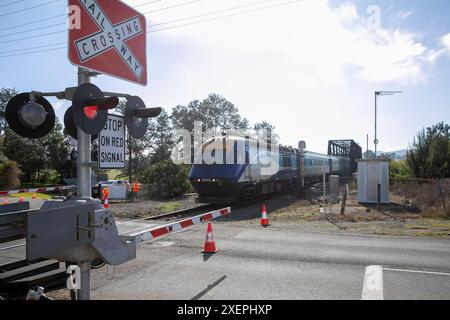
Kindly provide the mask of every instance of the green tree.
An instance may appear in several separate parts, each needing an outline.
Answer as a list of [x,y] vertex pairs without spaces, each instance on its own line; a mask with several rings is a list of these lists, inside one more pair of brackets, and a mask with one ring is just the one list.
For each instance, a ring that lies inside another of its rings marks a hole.
[[22,173],[19,168],[16,162],[8,160],[2,163],[0,163],[0,190],[6,190],[14,188],[20,185],[20,177]]
[[168,197],[179,196],[185,193],[190,187],[185,167],[181,165],[174,164],[171,160],[163,160],[149,166],[143,175],[138,180],[143,183],[154,184],[158,186],[157,196],[164,197]]
[[185,129],[192,132],[194,128],[194,121],[200,121],[203,123],[203,130],[210,129],[217,131],[221,131],[229,129],[240,130],[246,130],[249,128],[249,124],[248,120],[240,115],[237,107],[232,103],[223,97],[217,94],[210,94],[207,98],[200,102],[198,99],[191,102],[186,106],[179,105],[172,110],[171,118],[174,128],[179,129]]
[[35,175],[36,173],[39,181],[40,174],[44,169],[47,159],[46,149],[42,143],[41,139],[33,140],[24,138],[15,133],[9,127],[5,127],[5,142],[3,145],[3,153],[11,160],[16,161],[24,174],[22,179],[26,182],[30,182],[36,178]]
[[151,137],[151,147],[152,151],[151,154],[151,162],[157,162],[170,159],[171,151],[174,146],[174,142],[172,138],[172,130],[169,116],[167,112],[163,110],[161,114],[155,119],[154,124],[153,131]]
[[257,137],[259,138],[263,137],[270,138],[272,143],[277,143],[279,142],[279,138],[278,134],[276,134],[275,130],[275,126],[271,125],[270,123],[266,121],[262,121],[255,124],[253,128]]
[[45,149],[46,157],[47,160],[46,165],[47,169],[55,170],[59,175],[61,181],[64,177],[64,173],[66,161],[70,158],[71,147],[68,139],[64,135],[62,126],[58,119],[56,119],[55,126],[52,132],[51,132],[46,136],[40,139]]
[[406,161],[411,172],[417,178],[431,179],[450,178],[450,126],[441,121],[440,123],[422,130],[421,130],[414,139],[407,153]]
[[0,89],[0,136],[4,136],[5,132],[6,125],[5,114],[5,109],[8,102],[11,98],[18,94],[18,92],[14,89],[7,88],[4,88]]
[[407,166],[406,160],[394,160],[390,162],[390,175],[392,179],[401,178],[408,178],[411,176],[408,165]]

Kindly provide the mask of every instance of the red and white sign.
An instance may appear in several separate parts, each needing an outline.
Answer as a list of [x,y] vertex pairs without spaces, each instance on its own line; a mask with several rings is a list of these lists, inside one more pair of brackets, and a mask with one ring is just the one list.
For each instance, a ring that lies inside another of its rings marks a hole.
[[69,59],[72,64],[129,81],[143,85],[147,85],[146,37],[146,17],[119,0],[69,0]]

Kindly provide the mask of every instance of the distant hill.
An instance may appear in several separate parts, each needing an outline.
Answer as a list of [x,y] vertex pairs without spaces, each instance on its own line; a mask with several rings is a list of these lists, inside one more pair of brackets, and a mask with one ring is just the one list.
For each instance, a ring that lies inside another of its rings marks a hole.
[[402,160],[406,158],[407,150],[408,149],[404,149],[400,150],[387,152],[383,151],[377,151],[377,155],[379,156],[383,154],[390,154],[394,155],[391,157],[396,160]]

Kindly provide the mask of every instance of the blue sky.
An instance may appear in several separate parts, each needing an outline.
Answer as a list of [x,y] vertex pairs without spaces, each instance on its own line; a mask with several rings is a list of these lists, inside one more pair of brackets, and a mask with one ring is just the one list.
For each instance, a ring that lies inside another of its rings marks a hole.
[[[185,104],[194,99],[202,99],[212,92],[221,94],[236,104],[242,114],[253,123],[264,120],[273,123],[284,144],[296,145],[299,140],[306,140],[308,149],[325,153],[328,139],[353,138],[365,149],[366,133],[373,142],[374,90],[403,90],[402,95],[380,98],[379,131],[380,149],[390,151],[406,148],[418,130],[443,120],[450,123],[450,2],[446,0],[359,1],[317,0],[304,0],[297,2],[238,16],[161,31],[148,33],[149,84],[144,87],[102,75],[92,81],[106,91],[119,91],[141,96],[148,106],[160,106],[168,110],[179,104]],[[64,30],[65,25],[33,31],[28,30],[65,22],[64,16],[28,25],[26,23],[65,13],[66,1],[58,0],[48,5],[16,13],[11,12],[46,3],[53,0],[26,0],[9,5],[17,0],[0,0],[0,87],[14,87],[20,91],[53,91],[76,85],[76,67],[68,63],[66,49],[23,55],[5,56],[21,52],[15,50],[64,42],[68,39],[66,32],[18,41],[13,41],[24,37]],[[146,15],[148,25],[257,2],[259,0],[163,0],[148,4],[151,0],[127,0],[130,5],[146,4],[138,8],[141,12],[154,11]],[[289,2],[288,0],[273,0],[254,6],[227,12],[227,14]],[[52,100],[61,119],[70,103]],[[375,4],[379,9],[380,25],[373,25],[373,10],[366,10]],[[200,20],[192,19],[162,26],[170,27]],[[217,14],[205,18],[221,16]]]

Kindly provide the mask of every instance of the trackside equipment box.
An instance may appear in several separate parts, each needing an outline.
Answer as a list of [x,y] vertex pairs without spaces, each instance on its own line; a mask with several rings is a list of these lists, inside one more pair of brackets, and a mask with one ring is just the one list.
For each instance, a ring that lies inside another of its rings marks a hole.
[[379,159],[366,159],[358,161],[358,202],[364,204],[376,204],[378,197],[378,190],[380,190],[380,203],[385,204],[389,204],[390,201],[389,196],[389,160]]

